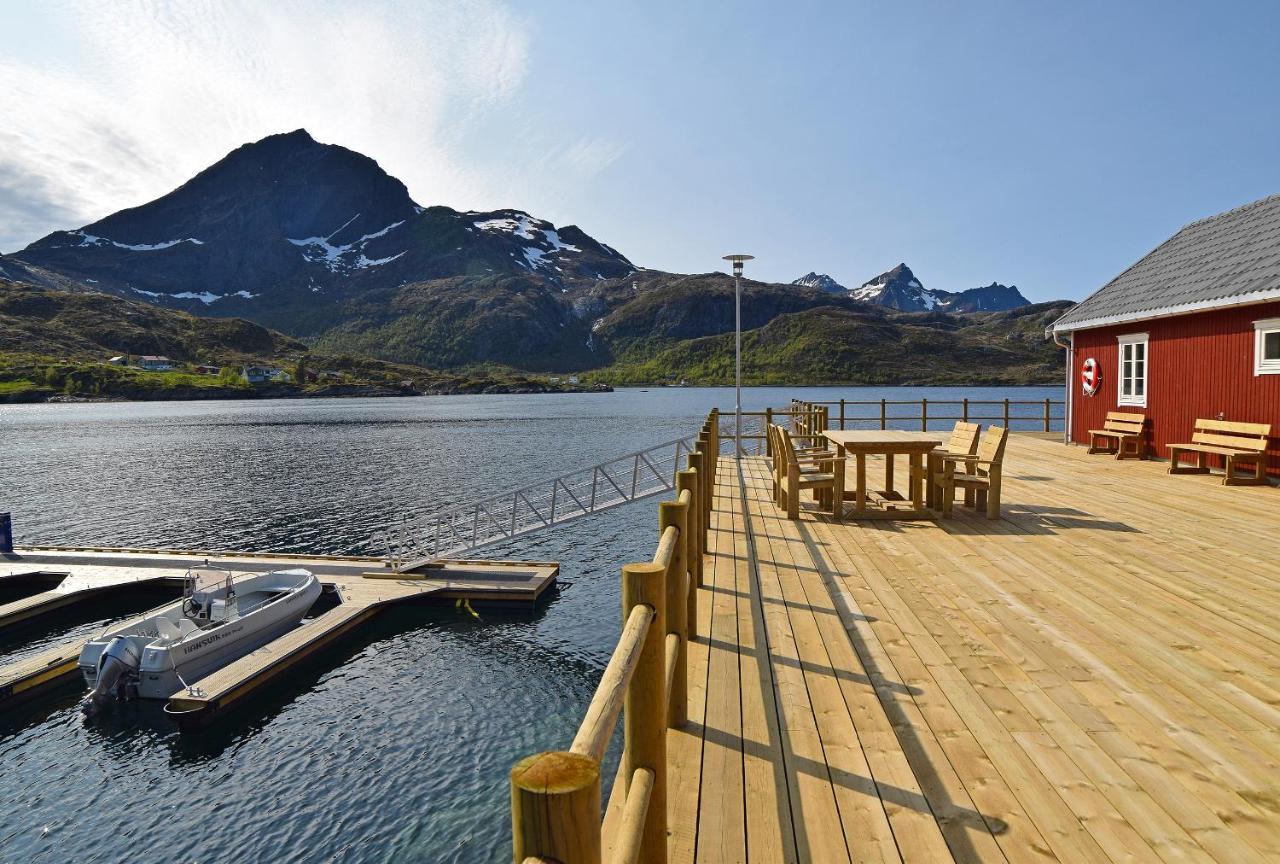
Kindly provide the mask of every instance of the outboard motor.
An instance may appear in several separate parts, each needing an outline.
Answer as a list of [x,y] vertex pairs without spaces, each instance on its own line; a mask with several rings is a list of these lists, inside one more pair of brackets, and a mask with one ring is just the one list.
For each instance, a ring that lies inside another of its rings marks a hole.
[[81,708],[85,715],[92,716],[102,709],[110,699],[125,700],[131,681],[137,677],[141,658],[140,651],[129,638],[118,636],[110,642],[99,658],[95,689],[85,698]]

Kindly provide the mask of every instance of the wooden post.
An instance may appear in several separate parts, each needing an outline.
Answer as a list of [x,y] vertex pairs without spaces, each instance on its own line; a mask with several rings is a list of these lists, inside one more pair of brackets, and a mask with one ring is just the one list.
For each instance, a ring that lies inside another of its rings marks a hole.
[[962,418],[963,422],[969,422],[969,401],[967,397],[962,400],[963,405],[962,412]]
[[1003,404],[1003,414],[1004,428],[1007,430],[1010,426],[1010,406],[1009,399],[1006,397]]
[[1047,433],[1051,431],[1051,402],[1049,398],[1044,399],[1044,426],[1043,431]]
[[566,752],[544,752],[527,757],[517,762],[510,772],[512,801],[513,863],[521,864],[529,857],[541,857],[566,862],[601,863],[600,779],[598,762],[588,756]]
[[[698,497],[700,513],[699,527],[700,531],[699,545],[701,549],[706,550],[708,543],[708,533],[710,517],[708,495],[708,485],[706,481],[705,456],[701,451],[688,454],[688,461],[689,469],[693,470],[697,477],[699,490]],[[697,583],[700,587],[703,583],[703,563],[700,558],[697,573]]]
[[921,432],[927,432],[927,422],[928,418],[927,411],[927,406],[928,400],[922,397],[921,402]]
[[686,549],[690,584],[688,589],[686,623],[689,639],[697,636],[697,614],[698,600],[697,587],[702,584],[703,555],[704,536],[701,526],[702,517],[700,495],[697,478],[697,472],[691,469],[686,469],[677,473],[676,489],[678,494],[686,490],[691,492],[691,505],[688,511],[687,523],[688,543]]
[[887,429],[887,423],[886,400],[882,398],[880,401],[880,428],[882,432]]
[[[622,573],[622,611],[624,622],[635,605],[646,604],[654,609],[655,615],[641,650],[625,697],[623,771],[628,791],[637,768],[647,768],[654,773],[654,782],[641,843],[641,861],[653,864],[665,864],[667,857],[666,841],[667,791],[665,669],[664,636],[667,630],[665,568],[653,563],[625,564]],[[593,818],[599,819],[598,809]]]
[[666,576],[667,633],[676,635],[679,639],[670,693],[666,720],[669,727],[683,727],[687,722],[687,673],[688,611],[687,598],[690,582],[688,575],[689,517],[689,505],[678,500],[659,503],[659,536],[670,526],[674,526],[679,534]]
[[769,429],[772,424],[772,409],[766,406],[764,422],[765,444],[765,455],[771,458],[773,457],[771,439],[768,433]]
[[846,415],[846,400],[841,397],[839,404],[839,427],[842,432],[845,429]]

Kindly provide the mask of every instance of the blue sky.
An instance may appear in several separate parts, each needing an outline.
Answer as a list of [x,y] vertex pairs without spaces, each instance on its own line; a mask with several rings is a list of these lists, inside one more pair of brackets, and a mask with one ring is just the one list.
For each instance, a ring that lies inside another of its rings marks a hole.
[[43,5],[0,0],[0,117],[0,251],[11,251],[55,228],[78,225],[161,194],[242,142],[303,125],[319,139],[364,151],[406,182],[417,201],[477,209],[516,206],[560,224],[575,223],[644,266],[686,272],[717,270],[726,251],[754,252],[748,275],[783,282],[815,269],[853,286],[904,260],[928,287],[956,290],[996,281],[1018,284],[1032,300],[1082,297],[1189,221],[1280,191],[1280,3],[634,3],[352,2],[120,4],[107,16],[96,4],[59,0]]

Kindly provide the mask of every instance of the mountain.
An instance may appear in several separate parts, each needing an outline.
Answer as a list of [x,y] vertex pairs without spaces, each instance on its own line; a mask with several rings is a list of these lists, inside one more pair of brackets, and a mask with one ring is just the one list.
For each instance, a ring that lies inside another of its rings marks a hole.
[[[826,305],[780,314],[743,334],[743,381],[753,385],[857,385],[861,386],[940,385],[996,386],[1058,383],[1062,375],[1062,352],[1043,338],[1043,329],[1073,304],[1065,300],[994,313],[898,313],[881,306],[865,304]],[[599,374],[600,379],[618,385],[684,379],[701,385],[730,384],[733,380],[733,336],[731,332],[684,340],[656,340],[632,351]]]
[[795,280],[790,284],[814,288],[823,292],[839,294],[845,292],[847,289],[827,274],[819,274],[813,271]]
[[115,354],[162,355],[181,362],[230,363],[252,359],[269,359],[306,353],[308,348],[297,340],[241,319],[219,319],[198,317],[104,294],[59,291],[0,279],[0,353],[53,356],[78,360],[103,360]]
[[856,289],[850,289],[849,296],[855,299],[909,312],[936,310],[950,312],[1002,311],[1031,305],[1015,286],[1005,286],[995,282],[988,286],[952,292],[926,288],[904,262],[870,280]]
[[[665,351],[703,350],[734,331],[733,283],[726,274],[677,274],[635,267],[625,256],[574,226],[558,226],[520,210],[468,211],[416,204],[404,186],[365,155],[317,141],[300,129],[242,146],[165,196],[73,230],[56,231],[15,254],[0,257],[0,271],[13,281],[83,294],[110,295],[202,316],[239,319],[288,334],[326,356],[349,355],[452,371],[496,364],[527,372],[576,372],[628,376],[639,368],[651,369],[655,381],[669,377],[655,364]],[[957,375],[1000,375],[999,370],[969,370],[971,339],[946,335],[975,324],[952,320],[969,311],[1025,303],[1015,289],[997,285],[956,294],[926,290],[904,263],[852,292],[814,272],[791,284],[744,283],[743,327],[766,338],[805,323],[854,347],[828,349],[822,381],[864,380],[865,336],[898,341],[913,333],[931,334],[945,342],[926,363],[939,376],[954,362]],[[1031,368],[1023,354],[994,351],[985,362]],[[1012,320],[991,323],[980,339],[997,348]],[[701,368],[711,380],[721,380],[718,365]],[[782,364],[803,375],[807,366]]]
[[921,283],[905,263],[901,263],[895,267],[862,284],[859,288],[850,290],[849,295],[854,299],[873,303],[902,311],[924,311],[933,309],[939,304],[936,292],[926,291]]
[[947,311],[958,312],[1003,311],[1015,309],[1031,305],[1015,286],[1005,286],[993,281],[991,285],[974,288],[955,293],[941,292],[933,292],[940,296],[939,307]]
[[625,275],[635,269],[626,258],[573,226],[559,227],[520,211],[461,212],[445,207],[422,207],[411,199],[404,185],[381,169],[374,160],[340,146],[318,143],[303,129],[245,144],[168,195],[74,230],[54,232],[4,260],[60,273],[97,290],[202,314],[239,315],[308,336],[346,319],[345,302],[373,291],[420,281],[462,277],[533,276],[546,287],[562,289],[571,281]]

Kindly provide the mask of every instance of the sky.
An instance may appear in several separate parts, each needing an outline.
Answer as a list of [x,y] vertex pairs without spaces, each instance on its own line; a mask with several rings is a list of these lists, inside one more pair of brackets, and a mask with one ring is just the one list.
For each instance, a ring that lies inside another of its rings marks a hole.
[[955,291],[990,283],[1017,284],[1031,301],[1084,297],[1188,222],[1280,191],[1280,2],[749,2],[419,0],[102,2],[0,0],[0,252],[13,252],[53,230],[78,226],[162,195],[242,143],[294,128],[364,153],[405,182],[417,202],[478,210],[515,207],[560,225],[575,224],[645,267],[693,273],[724,269],[723,254],[750,252],[749,277],[786,282],[814,269],[853,287],[904,261],[927,287]]

